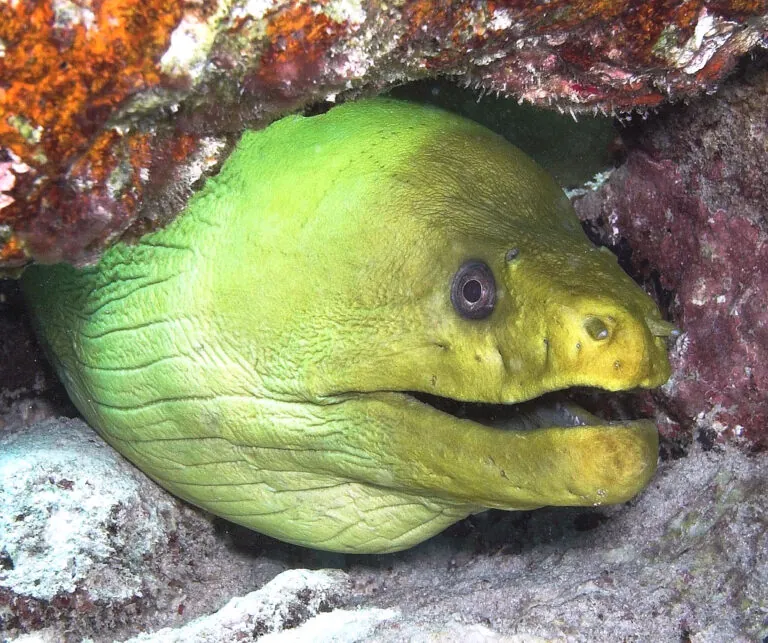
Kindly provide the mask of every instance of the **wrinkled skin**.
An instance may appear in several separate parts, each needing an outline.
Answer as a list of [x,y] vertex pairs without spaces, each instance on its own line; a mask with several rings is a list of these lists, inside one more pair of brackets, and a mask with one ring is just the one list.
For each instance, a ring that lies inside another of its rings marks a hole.
[[[587,426],[559,426],[555,415],[536,429],[512,421],[491,426],[456,417],[412,396],[415,391],[460,401],[512,404],[578,384],[614,391],[661,385],[669,376],[664,335],[669,333],[654,304],[618,267],[614,257],[588,242],[567,199],[549,176],[514,147],[478,125],[439,110],[392,101],[377,100],[345,105],[313,118],[288,117],[259,132],[247,132],[217,178],[209,181],[174,224],[132,246],[117,244],[91,269],[33,266],[22,282],[42,339],[76,406],[108,442],[171,492],[218,515],[286,541],[340,552],[385,552],[406,548],[483,508],[525,509],[546,505],[592,505],[623,502],[643,489],[656,468],[658,433],[650,421],[607,423],[583,413]],[[456,312],[449,295],[456,270],[469,259],[486,262],[496,278],[496,306],[486,319],[466,319]]]

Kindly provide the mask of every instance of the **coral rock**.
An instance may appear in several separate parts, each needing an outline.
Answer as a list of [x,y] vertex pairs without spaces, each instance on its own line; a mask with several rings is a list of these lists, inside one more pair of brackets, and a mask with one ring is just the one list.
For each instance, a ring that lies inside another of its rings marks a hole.
[[394,83],[441,74],[534,103],[581,111],[644,108],[672,98],[712,89],[740,55],[766,42],[768,11],[765,0],[701,0],[667,3],[618,3],[557,0],[546,3],[411,0],[389,4],[365,0],[327,0],[311,3],[295,0],[175,3],[106,0],[92,3],[22,0],[0,5],[0,267],[20,266],[30,259],[87,263],[129,228],[132,236],[165,222],[180,210],[198,178],[217,165],[241,128],[262,126],[280,115],[350,90],[380,90]]
[[156,626],[173,625],[220,606],[228,597],[246,590],[282,570],[275,562],[249,560],[227,549],[208,520],[176,499],[172,498],[105,444],[92,430],[79,420],[49,420],[30,427],[4,430],[0,435],[0,634],[16,634],[48,628],[59,633],[49,640],[113,640],[116,635],[135,633],[150,622]]
[[671,315],[684,332],[672,350],[674,375],[661,396],[654,396],[665,433],[689,440],[697,429],[706,443],[726,436],[759,446],[768,446],[768,223],[768,146],[768,69],[764,63],[738,83],[730,84],[719,94],[647,123],[633,144],[626,164],[615,172],[603,189],[576,202],[577,211],[602,233],[603,241],[620,249],[627,245],[633,249],[628,268],[642,278],[657,275],[663,298],[674,297],[668,304]]
[[[138,643],[145,641],[155,643],[184,643],[188,641],[224,642],[257,638],[277,642],[284,639],[278,636],[269,637],[285,630],[307,625],[315,615],[322,613],[325,617],[320,621],[325,623],[335,607],[344,602],[348,594],[347,575],[339,570],[317,571],[294,569],[282,573],[262,588],[245,596],[234,598],[216,613],[199,618],[179,628],[173,629],[167,628],[130,639],[127,643]],[[393,611],[371,610],[369,614],[360,613],[355,624],[375,623],[383,618],[392,617]],[[311,636],[303,640],[318,640],[316,636]],[[290,640],[299,641],[303,639],[294,637]],[[343,610],[339,610],[339,615],[346,614]],[[316,634],[320,632],[309,626]],[[337,629],[336,636],[342,632]]]

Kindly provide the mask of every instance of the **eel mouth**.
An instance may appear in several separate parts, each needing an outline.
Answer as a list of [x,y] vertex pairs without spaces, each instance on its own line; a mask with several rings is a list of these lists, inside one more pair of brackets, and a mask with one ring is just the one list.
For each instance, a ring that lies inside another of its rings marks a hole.
[[[407,392],[409,396],[441,412],[456,418],[468,420],[484,426],[509,431],[531,431],[556,427],[565,428],[592,426],[631,427],[636,424],[649,421],[644,419],[632,419],[632,392],[623,392],[619,398],[614,392],[609,398],[601,389],[575,388],[545,394],[528,401],[512,404],[495,404],[457,401],[452,399],[419,392]],[[599,407],[600,413],[610,417],[604,418],[596,414]],[[591,412],[584,406],[596,410]]]

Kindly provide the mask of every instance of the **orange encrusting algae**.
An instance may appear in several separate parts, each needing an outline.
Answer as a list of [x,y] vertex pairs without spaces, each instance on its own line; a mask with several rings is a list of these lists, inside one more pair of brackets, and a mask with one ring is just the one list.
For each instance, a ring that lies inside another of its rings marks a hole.
[[268,43],[260,58],[260,67],[251,83],[253,89],[271,94],[275,93],[290,96],[317,77],[322,75],[333,45],[347,30],[347,21],[337,22],[325,14],[315,12],[310,4],[290,3],[267,17],[266,35]]
[[169,43],[170,35],[180,19],[183,5],[155,0],[98,0],[82,10],[93,22],[87,26],[78,20],[59,27],[51,2],[22,1],[0,5],[0,37],[5,47],[5,54],[0,59],[0,78],[4,79],[0,93],[0,143],[28,160],[30,139],[21,134],[17,123],[21,120],[37,131],[35,147],[53,165],[81,149],[106,120],[115,106],[132,94],[160,82],[157,62]]
[[[118,106],[133,94],[159,84],[162,79],[157,65],[182,14],[183,4],[150,0],[102,0],[62,9],[67,15],[57,15],[53,3],[22,0],[0,5],[0,42],[4,46],[0,60],[0,148],[6,148],[24,160],[32,170],[17,186],[27,188],[23,201],[17,200],[0,212],[0,223],[12,225],[22,220],[30,224],[30,204],[33,212],[56,206],[67,189],[62,187],[62,176],[81,177],[96,183],[104,181],[120,162],[113,147],[121,137],[113,130],[103,131],[103,127]],[[0,248],[0,261],[18,261],[24,256],[23,245],[17,234],[11,234]],[[136,175],[149,157],[144,137],[127,145],[139,156],[131,159],[131,174]],[[84,212],[73,212],[75,208],[61,207],[61,219],[66,224],[66,218],[82,219]],[[124,196],[129,207],[135,205],[136,195],[129,190]]]

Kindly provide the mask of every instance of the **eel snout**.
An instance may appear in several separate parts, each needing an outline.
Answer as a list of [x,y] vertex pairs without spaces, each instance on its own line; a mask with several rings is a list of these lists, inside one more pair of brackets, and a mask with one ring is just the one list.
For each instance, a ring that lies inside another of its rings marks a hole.
[[657,387],[669,379],[670,369],[667,354],[666,336],[674,335],[675,328],[662,320],[639,314],[614,304],[606,306],[590,300],[573,305],[561,307],[547,325],[542,351],[545,374],[543,381],[545,390],[557,390],[574,386],[588,386],[614,391]]

